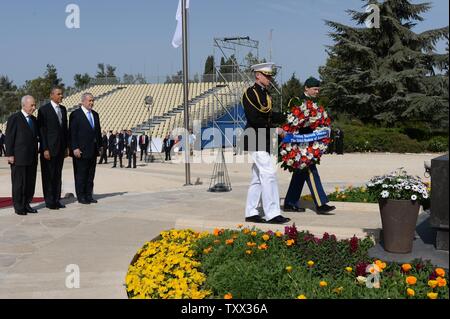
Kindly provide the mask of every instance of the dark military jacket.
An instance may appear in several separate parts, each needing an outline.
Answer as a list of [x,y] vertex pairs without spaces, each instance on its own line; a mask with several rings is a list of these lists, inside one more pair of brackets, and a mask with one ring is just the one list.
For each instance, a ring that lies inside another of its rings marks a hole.
[[272,107],[272,99],[267,89],[255,83],[253,86],[248,88],[244,94],[242,100],[247,121],[246,130],[246,134],[244,137],[244,149],[247,151],[265,151],[271,154],[272,146],[272,140],[274,129],[287,120],[282,113],[273,112]]

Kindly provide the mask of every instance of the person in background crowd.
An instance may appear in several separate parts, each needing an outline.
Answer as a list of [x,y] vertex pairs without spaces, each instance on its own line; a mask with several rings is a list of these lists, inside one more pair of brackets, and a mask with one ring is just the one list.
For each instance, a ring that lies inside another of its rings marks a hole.
[[5,136],[2,131],[1,129],[0,132],[0,157],[2,157],[4,153],[6,157],[6,152],[4,144],[5,144]]
[[98,165],[99,164],[103,164],[103,160],[105,163],[106,164],[108,164],[107,158],[108,144],[108,139],[106,131],[103,131],[102,134],[102,151]]
[[116,168],[117,166],[117,158],[119,158],[120,169],[121,168],[123,168],[123,156],[124,144],[124,140],[118,132],[117,131],[114,137],[114,142],[113,147],[114,145],[113,153],[114,159],[114,163],[112,167],[112,168]]
[[149,144],[149,138],[146,134],[145,131],[139,138],[140,156],[140,161],[143,161],[143,157],[144,153],[146,158],[148,153],[147,151]]
[[171,159],[171,151],[175,143],[174,139],[172,138],[170,134],[167,134],[167,135],[163,141],[163,149],[165,153],[165,159],[166,161],[170,161]]
[[[126,151],[127,149],[128,164],[127,168],[136,168],[136,161],[137,155],[136,157],[137,149],[137,140],[136,136],[133,135],[131,130],[128,130],[127,132]],[[133,162],[133,166],[131,166],[131,162]]]

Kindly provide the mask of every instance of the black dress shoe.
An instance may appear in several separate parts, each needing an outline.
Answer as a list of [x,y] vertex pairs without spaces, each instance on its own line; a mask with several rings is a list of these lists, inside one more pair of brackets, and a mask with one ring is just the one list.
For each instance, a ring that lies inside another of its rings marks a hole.
[[336,207],[334,206],[330,206],[325,204],[317,208],[316,212],[320,215],[334,215],[329,213],[330,212],[336,209]]
[[27,212],[25,211],[21,211],[15,210],[15,214],[20,215],[27,215]]
[[305,212],[305,209],[300,207],[289,205],[284,205],[283,210],[283,211],[288,212]]
[[98,201],[94,199],[88,199],[86,200],[90,203],[98,203]]
[[265,223],[265,221],[261,216],[257,215],[253,216],[244,218],[246,222],[261,223]]
[[38,213],[38,211],[30,206],[28,204],[25,208],[26,213],[29,213],[34,214]]
[[46,204],[46,208],[47,208],[51,210],[57,210],[59,209],[56,204]]
[[77,201],[81,204],[88,205],[90,204],[90,202],[84,199],[80,199]]
[[266,223],[275,224],[282,224],[286,223],[290,221],[290,218],[288,218],[284,217],[280,215],[268,221],[266,221]]
[[59,209],[66,208],[66,206],[60,202],[57,202],[56,205],[56,207],[61,208]]

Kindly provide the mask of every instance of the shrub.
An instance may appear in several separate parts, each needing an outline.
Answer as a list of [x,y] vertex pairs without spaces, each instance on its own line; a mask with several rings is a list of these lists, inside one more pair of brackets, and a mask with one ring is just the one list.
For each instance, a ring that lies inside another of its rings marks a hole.
[[449,149],[449,144],[448,137],[439,136],[435,136],[428,141],[426,147],[428,151],[433,152],[439,153],[442,152],[447,152]]

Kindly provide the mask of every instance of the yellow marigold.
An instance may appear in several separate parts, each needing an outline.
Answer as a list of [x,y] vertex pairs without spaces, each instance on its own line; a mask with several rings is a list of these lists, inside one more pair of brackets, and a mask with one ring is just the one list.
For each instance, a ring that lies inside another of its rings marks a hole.
[[250,247],[255,247],[256,245],[256,243],[252,242],[247,242],[247,246]]
[[352,267],[346,267],[345,270],[349,273],[351,273],[353,271]]
[[262,238],[264,241],[268,241],[270,238],[271,237],[267,234],[264,234],[262,237]]
[[278,231],[276,233],[275,231],[275,236],[279,238],[283,236],[282,232]]
[[333,288],[333,292],[337,294],[343,293],[341,292],[345,289],[343,287],[339,287],[334,289]]
[[436,280],[437,280],[438,287],[445,287],[447,284],[446,279],[439,277],[438,276]]
[[327,282],[326,281],[322,281],[319,283],[320,287],[324,287],[328,286]]
[[224,295],[224,299],[228,299],[226,300],[231,299],[233,298],[233,297],[231,293],[228,293]]
[[220,244],[221,241],[219,240],[214,240],[214,244]]
[[427,295],[428,298],[431,299],[437,299],[438,295],[438,293],[429,292]]
[[294,245],[295,241],[296,240],[290,239],[286,241],[286,245],[289,246],[290,246]]
[[226,240],[226,245],[233,245],[234,241],[234,239],[230,239]]
[[445,275],[445,270],[441,268],[436,268],[435,271],[436,275],[440,277],[444,277]]
[[308,298],[304,295],[302,294],[298,296],[297,299],[306,299]]
[[238,228],[242,228],[243,226],[243,224],[238,224],[237,226]]
[[241,231],[245,234],[247,234],[251,231],[247,228],[245,228]]
[[433,288],[432,289],[436,288],[438,284],[437,280],[429,280],[428,283],[429,287]]
[[411,297],[415,296],[415,291],[413,289],[409,288],[407,290],[407,295]]
[[246,254],[249,255],[250,255],[254,252],[251,250],[246,250]]
[[413,267],[409,264],[404,264],[401,266],[403,271],[405,272],[409,272],[412,268]]
[[264,243],[258,246],[259,251],[260,250],[267,250],[268,249],[268,245],[265,243]]
[[212,248],[213,247],[207,247],[209,248],[205,248],[203,251],[204,254],[209,254],[211,252]]
[[406,279],[406,283],[409,285],[415,285],[417,282],[417,278],[413,276],[408,276]]
[[288,266],[285,268],[288,273],[292,272],[293,267],[292,266]]
[[257,232],[256,231],[252,231],[251,234],[251,236],[256,237],[257,236]]
[[385,263],[380,260],[376,260],[375,263],[380,269],[380,273],[381,272],[387,267],[386,263]]
[[308,260],[307,265],[310,267],[314,266],[315,262],[314,264],[314,261],[309,261]]

